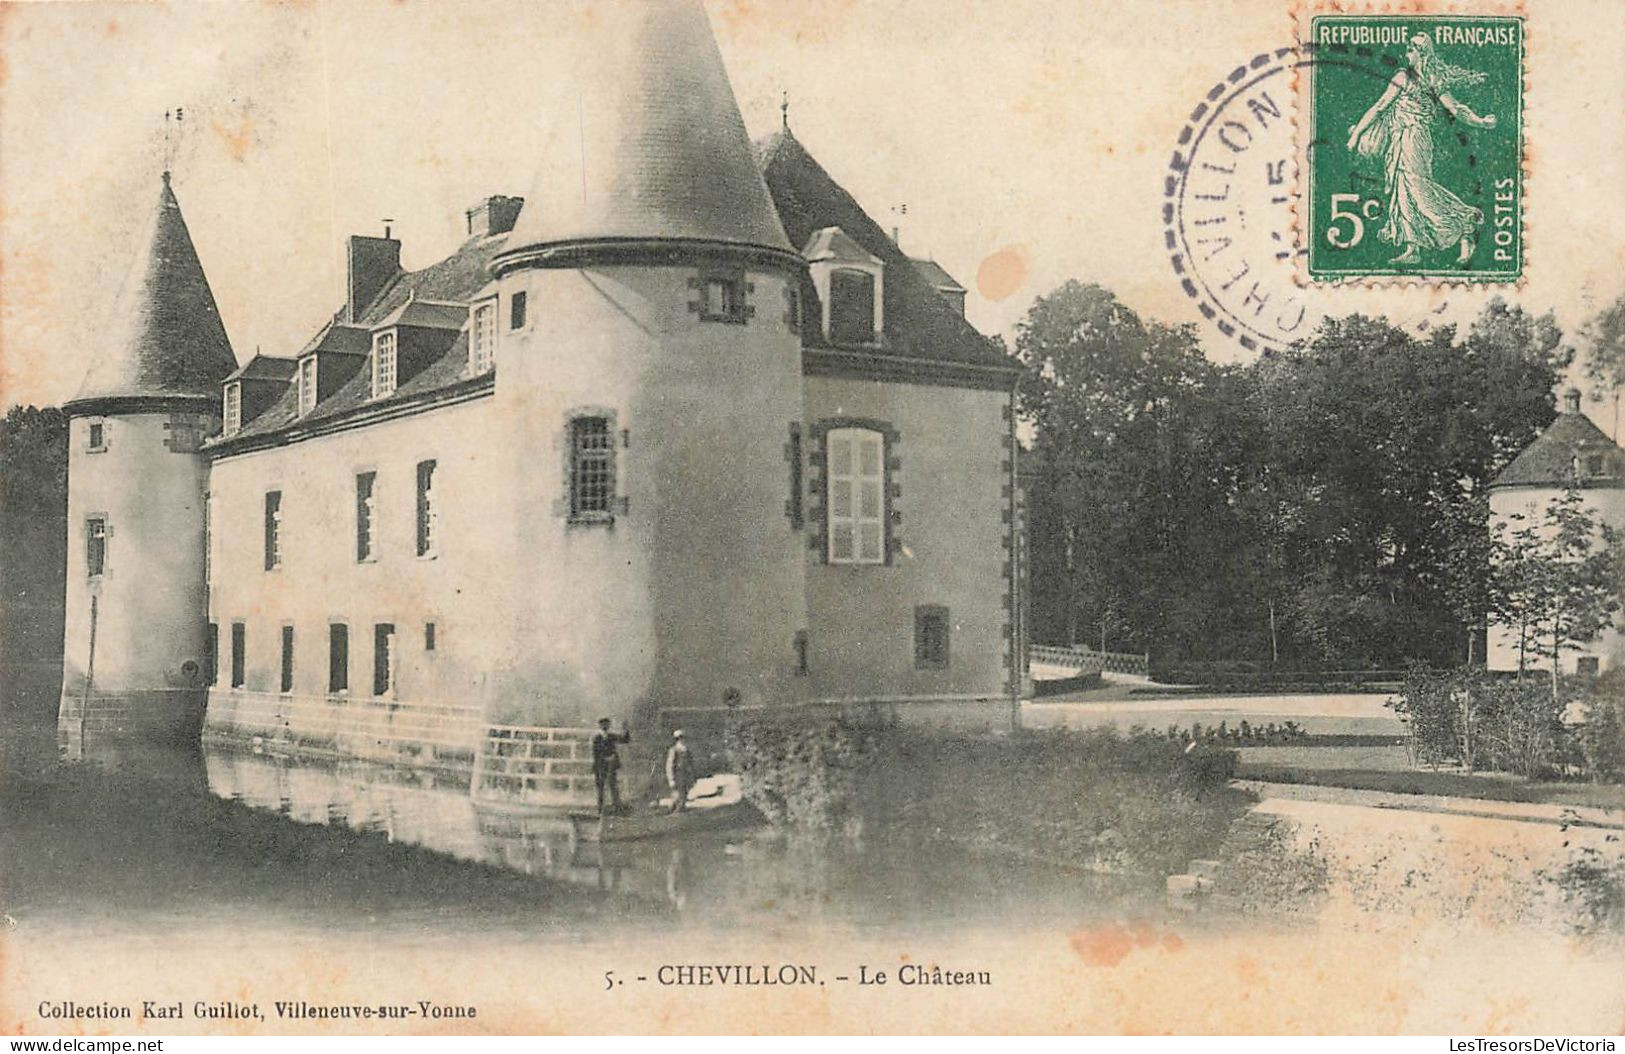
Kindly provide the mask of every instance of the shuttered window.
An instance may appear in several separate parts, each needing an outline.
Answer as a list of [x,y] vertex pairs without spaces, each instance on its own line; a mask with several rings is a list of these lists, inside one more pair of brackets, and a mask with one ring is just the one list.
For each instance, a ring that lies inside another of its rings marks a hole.
[[885,558],[885,499],[884,436],[877,431],[855,428],[830,429],[827,438],[827,472],[828,560],[834,564],[881,564]]

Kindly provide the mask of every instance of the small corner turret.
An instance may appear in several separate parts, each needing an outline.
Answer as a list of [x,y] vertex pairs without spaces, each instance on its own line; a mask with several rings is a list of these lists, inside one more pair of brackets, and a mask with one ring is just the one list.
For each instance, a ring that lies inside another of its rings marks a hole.
[[159,199],[107,321],[97,352],[78,394],[64,406],[70,421],[64,675],[58,730],[65,757],[78,758],[95,751],[98,740],[186,738],[197,734],[211,665],[206,632],[206,509],[209,468],[201,442],[219,426],[222,382],[237,368],[234,355],[167,172],[163,174]]

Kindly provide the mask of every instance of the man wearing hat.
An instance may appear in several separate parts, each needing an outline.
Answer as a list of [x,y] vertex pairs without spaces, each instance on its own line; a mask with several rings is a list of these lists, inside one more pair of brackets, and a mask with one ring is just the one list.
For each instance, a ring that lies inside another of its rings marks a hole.
[[679,728],[673,732],[673,741],[667,753],[665,763],[666,777],[673,791],[673,800],[671,808],[672,813],[686,811],[686,798],[695,781],[692,755],[684,740],[684,732]]
[[623,719],[621,732],[617,733],[611,731],[611,718],[603,717],[599,719],[599,730],[592,736],[592,764],[597,793],[598,812],[603,814],[606,784],[610,792],[613,811],[617,813],[623,811],[618,781],[620,762],[617,744],[630,743],[629,731]]

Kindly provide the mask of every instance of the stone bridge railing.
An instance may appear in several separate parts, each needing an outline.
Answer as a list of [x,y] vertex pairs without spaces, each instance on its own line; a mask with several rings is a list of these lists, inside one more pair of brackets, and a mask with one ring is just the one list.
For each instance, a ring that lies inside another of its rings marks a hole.
[[1149,654],[1102,652],[1079,646],[1067,647],[1032,645],[1028,649],[1029,661],[1079,670],[1080,672],[1101,671],[1142,676],[1148,676]]

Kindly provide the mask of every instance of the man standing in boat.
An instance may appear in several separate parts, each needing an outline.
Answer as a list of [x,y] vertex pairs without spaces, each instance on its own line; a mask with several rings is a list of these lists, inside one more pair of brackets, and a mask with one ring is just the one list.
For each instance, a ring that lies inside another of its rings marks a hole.
[[684,740],[684,732],[679,728],[673,732],[673,742],[667,753],[665,763],[667,781],[672,788],[673,800],[670,812],[675,813],[686,811],[686,802],[687,796],[695,781],[692,755]]
[[598,812],[602,815],[604,811],[606,784],[610,792],[613,812],[618,813],[623,811],[618,779],[620,760],[618,745],[630,743],[630,734],[624,719],[620,733],[611,732],[611,718],[603,717],[599,719],[599,729],[592,737],[592,763],[597,795]]

